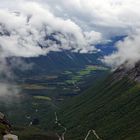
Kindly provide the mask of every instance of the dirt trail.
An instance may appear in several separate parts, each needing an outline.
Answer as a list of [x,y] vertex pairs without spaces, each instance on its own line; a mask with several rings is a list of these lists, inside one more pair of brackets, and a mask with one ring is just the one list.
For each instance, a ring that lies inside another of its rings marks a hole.
[[89,130],[84,140],[88,140],[89,135],[92,133],[93,133],[93,134],[96,138],[98,140],[102,140],[96,132],[96,131],[92,129],[93,130]]
[[62,133],[63,134],[60,134],[56,133],[56,134],[59,139],[60,140],[65,140],[65,135],[67,131],[67,128],[62,125],[58,120],[58,117],[56,111],[55,114],[55,123],[56,125],[64,130]]
[[[55,111],[55,123],[56,125],[64,130],[62,133],[63,134],[60,134],[56,133],[56,137],[57,136],[59,140],[65,140],[65,135],[67,131],[67,128],[60,123],[58,119],[57,113]],[[88,137],[91,135],[89,134],[93,134],[96,138],[98,140],[102,140],[99,136],[94,129],[90,129],[92,130],[89,130],[85,138],[84,139],[84,140],[88,140]]]

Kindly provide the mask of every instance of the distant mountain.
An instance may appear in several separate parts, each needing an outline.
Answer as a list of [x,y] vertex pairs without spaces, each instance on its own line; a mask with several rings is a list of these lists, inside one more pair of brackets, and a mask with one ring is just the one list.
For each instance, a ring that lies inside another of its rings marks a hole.
[[103,140],[139,140],[140,138],[140,100],[140,85],[139,81],[140,77],[139,73],[140,69],[140,62],[135,67],[128,69],[121,67],[108,77],[104,80],[99,82],[88,90],[83,93],[67,103],[65,103],[60,111],[59,116],[61,123],[67,127],[67,132],[66,136],[68,140],[70,139],[79,140],[84,139],[84,138],[89,130],[94,129]]
[[[75,48],[76,44],[69,44],[69,45],[71,49],[67,50],[61,48],[60,51],[58,48],[53,51],[49,51],[51,52],[46,55],[48,56],[43,56],[28,58],[19,58],[21,59],[28,63],[32,63],[33,64],[33,68],[30,72],[29,70],[27,71],[18,70],[17,67],[15,69],[13,68],[16,74],[16,75],[25,76],[37,74],[48,73],[52,73],[61,72],[65,70],[72,69],[77,69],[85,67],[87,65],[103,65],[99,59],[100,57],[101,59],[104,55],[108,55],[110,54],[114,51],[116,51],[116,48],[114,47],[116,42],[123,39],[126,36],[117,36],[110,39],[112,41],[109,41],[103,44],[97,44],[95,47],[101,51],[97,52],[96,52],[92,54],[91,53],[87,53],[85,54],[77,52],[78,53],[73,52],[73,47]],[[41,27],[43,28],[42,30],[44,34],[43,36],[40,36],[40,38],[37,42],[37,45],[41,48],[50,48],[48,47],[55,45],[53,44],[60,46],[62,45],[62,38],[67,40],[67,38],[68,38],[74,42],[74,39],[72,35],[65,35],[64,33],[57,31],[55,31],[49,32],[49,29],[46,27]],[[2,37],[4,36],[9,37],[13,34],[12,33],[4,24],[0,23],[0,36]],[[11,56],[9,59],[8,57],[9,65],[13,63],[13,61],[11,61]],[[17,17],[20,13],[16,12]],[[33,34],[31,33],[29,32],[29,34]]]
[[[70,51],[66,51],[64,50],[61,52],[50,52],[47,56],[43,56],[30,58],[20,58],[23,60],[28,63],[34,64],[33,65],[33,69],[26,71],[22,71],[22,72],[16,69],[14,69],[17,75],[23,76],[28,75],[42,74],[47,73],[58,73],[62,72],[66,70],[76,69],[80,69],[86,66],[87,65],[103,65],[99,59],[100,57],[101,59],[104,55],[108,55],[110,54],[114,51],[116,51],[115,44],[118,40],[121,40],[125,37],[123,36],[119,37],[114,37],[111,42],[104,44],[97,45],[96,47],[102,51],[95,53],[92,54],[88,53],[83,54],[81,53],[75,53]],[[56,41],[53,37],[53,35],[48,38],[54,41]],[[11,60],[10,58],[9,61]]]
[[46,70],[50,70],[48,69],[55,71],[64,70],[74,67],[78,68],[83,67],[86,65],[91,64],[99,64],[98,59],[97,61],[98,54],[83,54],[68,52],[62,51],[64,52],[54,52],[50,53],[46,56],[42,56],[38,58],[33,58],[28,60],[31,62],[35,62],[33,63],[36,64],[41,67],[39,68],[44,68]]

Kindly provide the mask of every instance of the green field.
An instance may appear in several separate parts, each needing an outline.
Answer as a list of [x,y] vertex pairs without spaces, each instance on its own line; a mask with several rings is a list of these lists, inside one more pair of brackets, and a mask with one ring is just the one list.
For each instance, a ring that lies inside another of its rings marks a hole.
[[36,99],[43,100],[52,101],[52,99],[50,97],[46,96],[33,96],[35,100]]
[[70,73],[72,72],[66,71],[66,74],[69,74],[71,77],[71,79],[67,80],[66,83],[70,84],[74,84],[80,81],[80,79],[81,81],[84,76],[88,76],[91,72],[96,71],[107,71],[108,69],[104,67],[91,65],[87,65],[89,66],[86,66],[86,68],[81,70],[75,74]]
[[34,90],[47,89],[49,87],[38,84],[24,84],[20,86],[22,87],[22,89],[30,90]]
[[[74,69],[67,71],[62,72],[57,75],[43,75],[42,73],[41,77],[37,76],[29,77],[23,79],[20,79],[18,83],[17,88],[21,88],[21,92],[18,97],[13,99],[14,100],[7,101],[7,102],[6,106],[3,102],[3,99],[0,99],[0,106],[1,112],[5,113],[7,116],[9,120],[16,128],[14,128],[15,132],[20,138],[22,140],[35,140],[37,139],[42,140],[47,139],[49,133],[48,131],[44,133],[44,127],[46,131],[46,129],[50,124],[45,120],[48,120],[54,117],[54,112],[60,109],[61,105],[62,104],[68,100],[73,98],[75,96],[79,95],[82,91],[81,87],[92,83],[87,82],[88,79],[96,76],[98,77],[104,70],[96,66],[86,66],[85,68],[81,69]],[[39,119],[39,125],[37,126],[32,126],[32,128],[28,128],[30,121],[35,118]],[[100,74],[98,76],[96,75],[96,73],[92,73],[93,71],[97,71],[98,69],[101,71],[97,74]],[[73,84],[68,84],[73,82],[80,85],[76,86]],[[22,127],[17,130],[16,131],[17,127]],[[36,129],[38,129],[38,133],[36,133]],[[53,112],[53,113],[51,117],[50,113]],[[52,132],[54,132],[54,129],[51,129]],[[19,112],[21,113],[16,113]]]

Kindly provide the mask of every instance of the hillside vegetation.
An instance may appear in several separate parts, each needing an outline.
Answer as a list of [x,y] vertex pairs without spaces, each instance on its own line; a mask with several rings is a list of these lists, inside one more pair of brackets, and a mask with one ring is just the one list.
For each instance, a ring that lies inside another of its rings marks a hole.
[[[103,140],[139,140],[140,138],[140,103],[139,105],[140,99],[140,84],[128,79],[126,77],[117,81],[111,76],[110,77],[103,81],[99,83],[95,86],[91,88],[81,95],[77,97],[65,104],[63,108],[59,113],[59,117],[61,122],[66,126],[68,130],[66,135],[66,139],[69,140],[83,140],[87,133],[90,129],[94,129]],[[91,136],[90,140],[94,140]]]

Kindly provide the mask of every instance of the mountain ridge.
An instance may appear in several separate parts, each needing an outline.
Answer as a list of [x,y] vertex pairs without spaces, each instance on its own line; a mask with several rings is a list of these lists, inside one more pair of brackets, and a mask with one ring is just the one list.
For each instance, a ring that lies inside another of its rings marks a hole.
[[[140,107],[139,103],[140,99],[140,83],[132,78],[130,78],[135,76],[135,72],[133,76],[131,72],[136,68],[133,68],[127,71],[128,75],[124,74],[124,76],[120,75],[120,72],[124,73],[122,69],[122,71],[118,69],[112,74],[104,80],[95,85],[81,95],[77,97],[68,103],[64,104],[62,109],[59,114],[60,119],[67,128],[68,132],[65,139],[72,139],[79,140],[83,139],[87,132],[91,129],[95,129],[100,136],[104,140],[139,140],[140,136],[139,132],[140,128],[140,121],[139,117],[140,113],[139,114]],[[116,78],[118,73],[118,80],[114,80],[114,73]],[[129,77],[129,71],[132,76]]]

